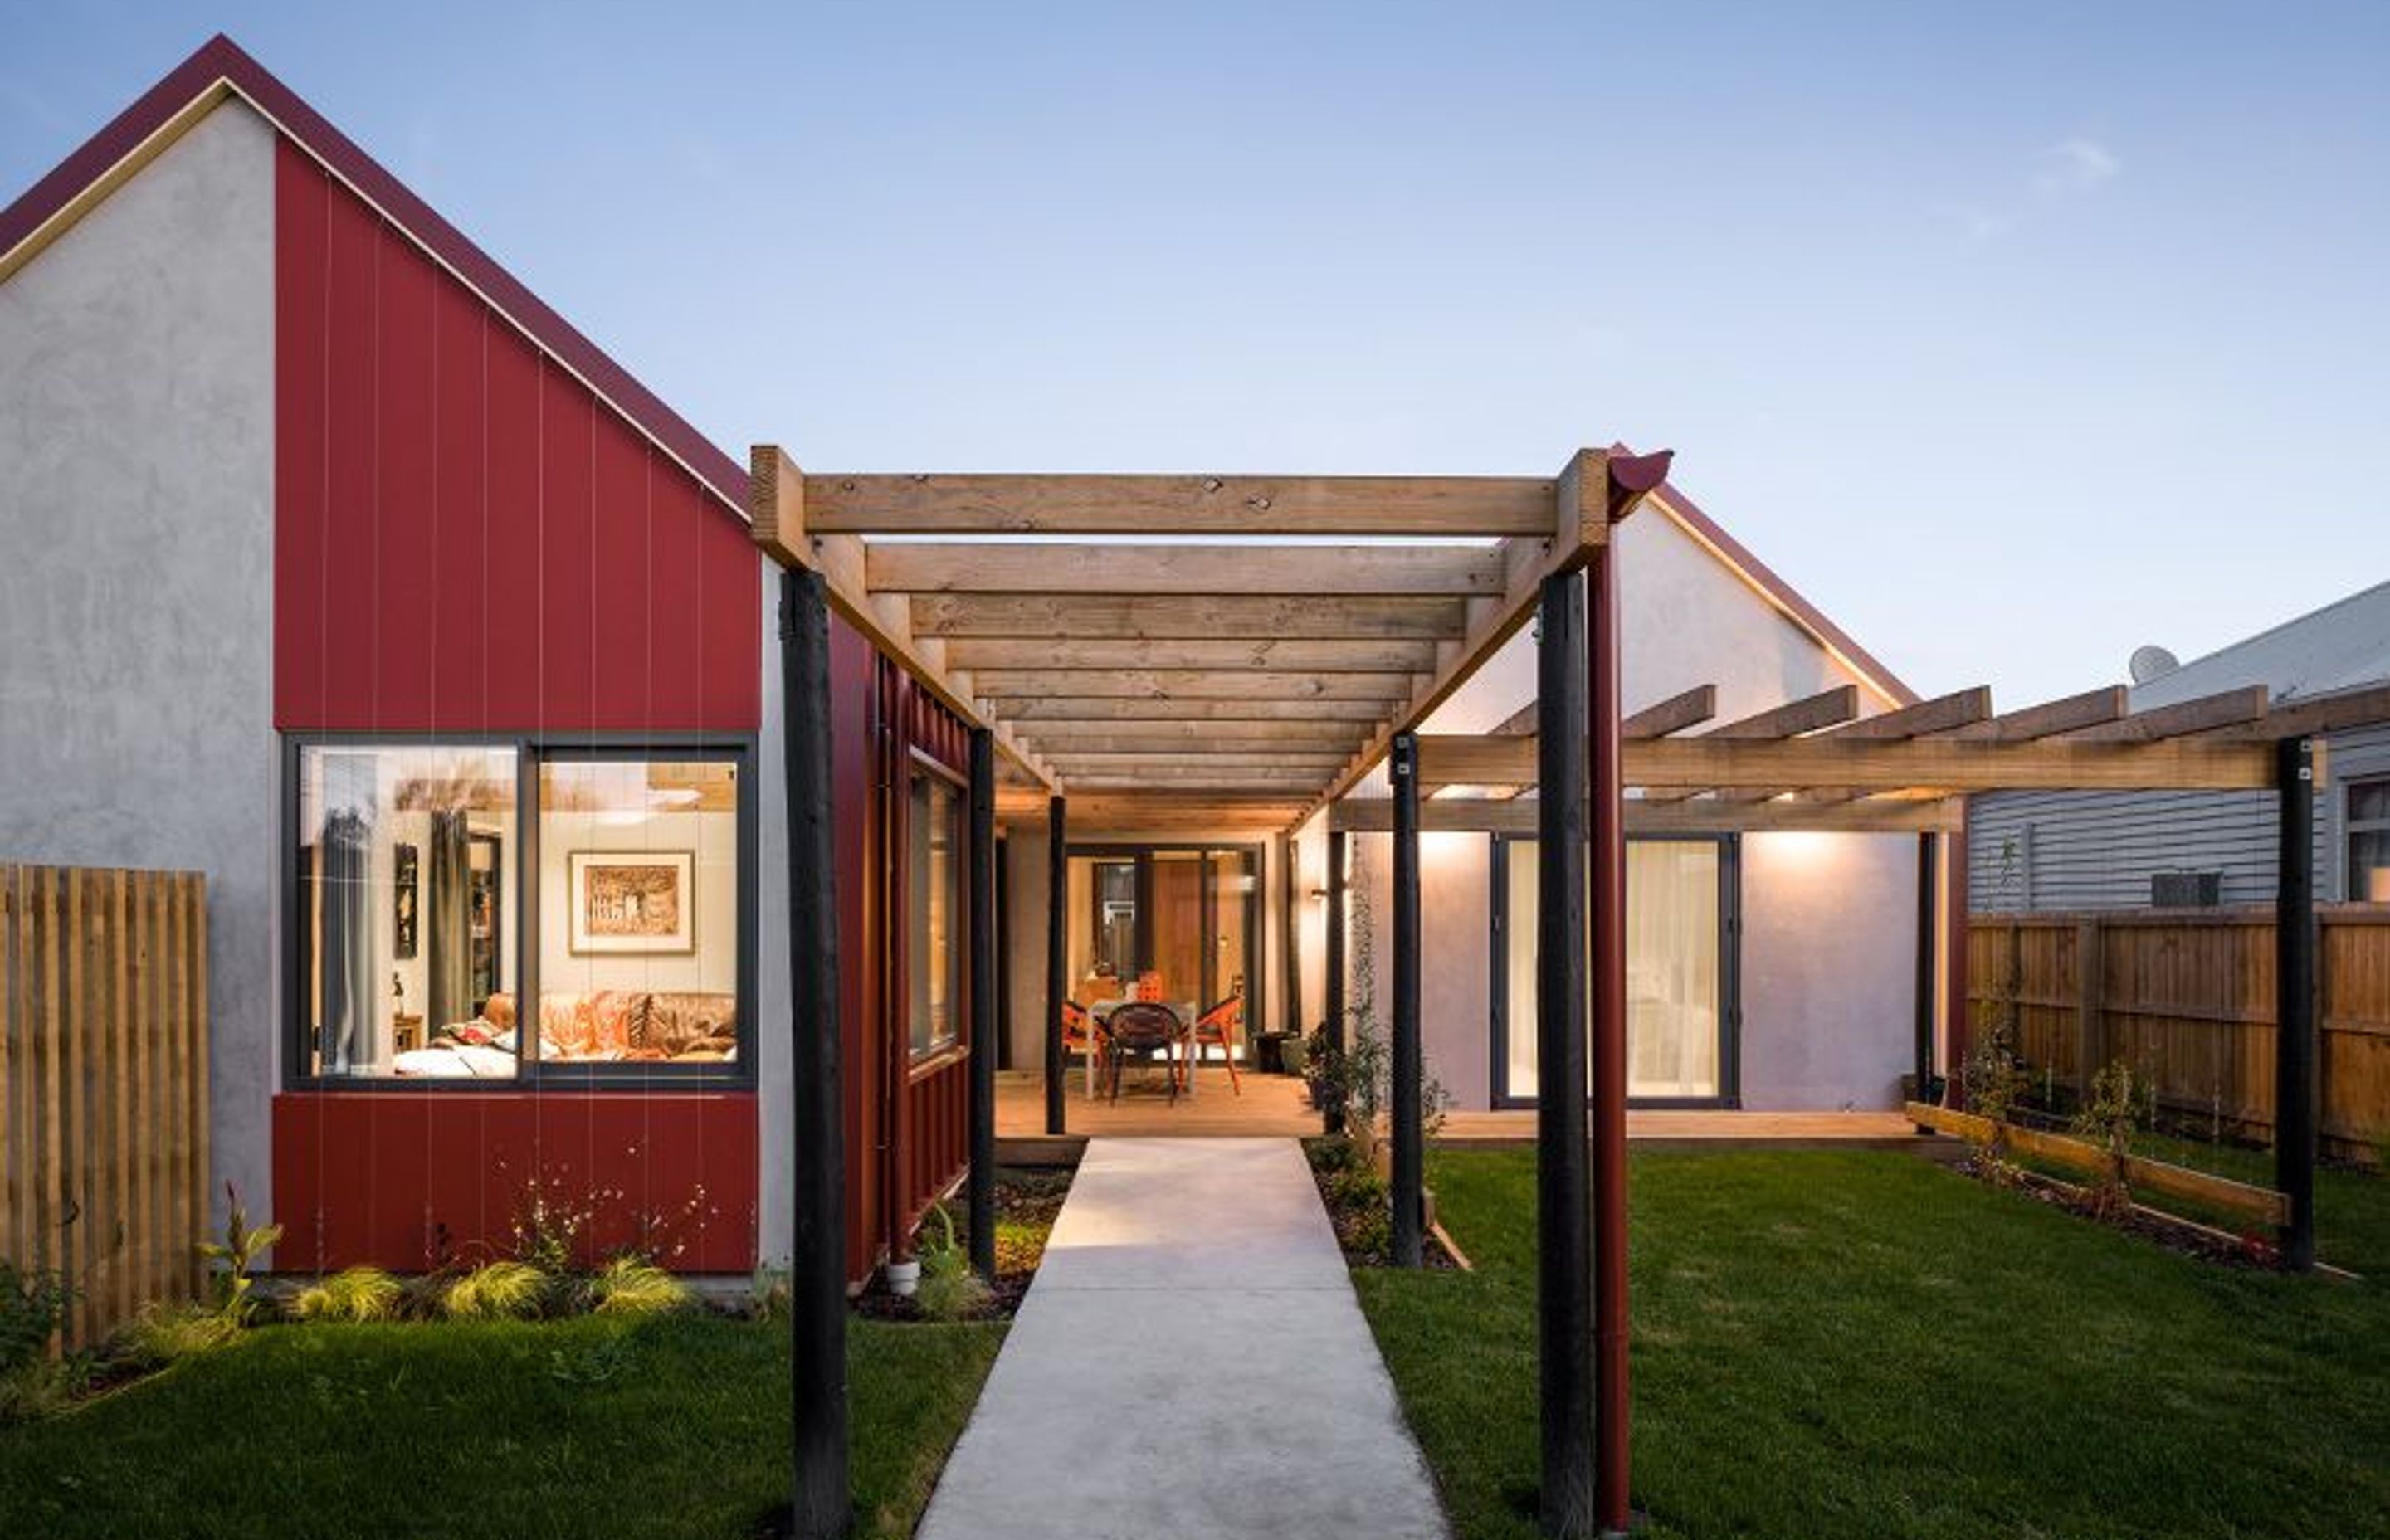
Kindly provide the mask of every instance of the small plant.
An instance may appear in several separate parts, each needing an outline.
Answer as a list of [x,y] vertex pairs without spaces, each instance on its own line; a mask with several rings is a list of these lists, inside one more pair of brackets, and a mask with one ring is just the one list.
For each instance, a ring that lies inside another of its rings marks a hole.
[[750,1307],[754,1318],[769,1321],[788,1318],[791,1306],[791,1277],[790,1268],[760,1265],[753,1272],[750,1289]]
[[246,1324],[255,1307],[250,1297],[254,1281],[251,1271],[258,1257],[282,1238],[283,1226],[269,1223],[252,1227],[235,1187],[228,1180],[225,1185],[229,1209],[223,1240],[199,1243],[197,1251],[211,1263],[215,1275],[219,1313],[235,1326]]
[[621,1200],[622,1193],[611,1189],[590,1193],[577,1201],[570,1198],[563,1176],[532,1179],[518,1195],[511,1226],[515,1259],[552,1277],[564,1277],[582,1264],[586,1238],[602,1201]]
[[447,1290],[443,1303],[443,1312],[451,1317],[490,1319],[526,1318],[539,1315],[551,1291],[551,1277],[537,1267],[520,1260],[503,1259],[483,1264],[457,1278]]
[[612,1259],[590,1279],[589,1291],[597,1313],[625,1315],[652,1315],[682,1310],[691,1303],[693,1297],[687,1286],[664,1269],[636,1254],[624,1254]]
[[2099,1147],[2103,1158],[2101,1171],[2089,1190],[2095,1216],[2112,1220],[2129,1213],[2133,1204],[2127,1175],[2132,1141],[2141,1121],[2141,1090],[2130,1064],[2119,1059],[2095,1072],[2087,1096],[2071,1126],[2074,1133]]
[[2008,1154],[2011,1120],[2030,1087],[2030,1073],[2014,1049],[2014,1029],[2010,1018],[1996,1018],[1979,1039],[1971,1046],[1961,1069],[1961,1080],[1970,1110],[1987,1121],[1989,1133],[1977,1142],[1975,1165],[1977,1174],[1993,1186],[2011,1186],[2021,1174]]
[[241,1319],[223,1308],[196,1304],[173,1305],[154,1303],[145,1308],[124,1328],[119,1339],[125,1355],[134,1362],[159,1368],[233,1341],[241,1329]]
[[53,1269],[22,1269],[6,1261],[0,1261],[0,1376],[9,1375],[47,1356],[50,1341],[62,1326],[77,1291],[64,1274]]
[[582,1389],[601,1385],[616,1378],[630,1364],[631,1354],[627,1341],[618,1336],[572,1350],[550,1350],[548,1377],[561,1384]]
[[302,1320],[318,1322],[367,1322],[392,1319],[400,1314],[407,1291],[398,1279],[383,1270],[368,1266],[348,1268],[302,1290],[294,1301],[293,1313]]
[[932,1207],[940,1226],[940,1237],[923,1244],[918,1251],[922,1272],[914,1301],[923,1315],[932,1319],[947,1321],[961,1320],[981,1309],[989,1298],[989,1285],[971,1270],[967,1251],[957,1241],[952,1218],[944,1204]]
[[50,1356],[50,1342],[62,1326],[77,1291],[64,1274],[49,1269],[24,1269],[0,1260],[0,1425],[44,1415],[62,1405],[71,1393],[71,1366]]

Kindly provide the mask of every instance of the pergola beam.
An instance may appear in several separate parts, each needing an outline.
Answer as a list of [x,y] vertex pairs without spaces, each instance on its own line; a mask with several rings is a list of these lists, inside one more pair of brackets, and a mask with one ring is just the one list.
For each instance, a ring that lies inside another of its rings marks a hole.
[[1106,669],[985,670],[971,674],[974,687],[983,698],[1009,702],[1038,699],[1095,699],[1276,700],[1298,702],[1332,699],[1386,702],[1386,710],[1408,694],[1415,676],[1407,673],[1315,673],[1266,670],[1143,669],[1115,667]]
[[[1012,724],[1087,723],[1117,724],[1140,721],[1269,722],[1314,722],[1342,719],[1364,727],[1389,715],[1390,703],[1382,700],[1337,699],[1302,700],[1221,699],[1142,699],[1123,697],[1050,696],[1001,701],[1003,713]],[[1022,730],[1034,732],[1039,728],[1024,725]]]
[[1621,723],[1622,738],[1632,740],[1662,738],[1711,720],[1715,715],[1717,692],[1715,684],[1703,684],[1626,716]]
[[1498,552],[1469,546],[1301,546],[1167,545],[1005,542],[928,542],[867,545],[866,588],[874,593],[1055,594],[1057,609],[1075,601],[1070,597],[1086,591],[1125,595],[1309,595],[1495,597],[1502,593],[1505,574]]
[[816,474],[806,478],[807,513],[816,532],[869,534],[1131,534],[1153,532],[1249,535],[1442,536],[1540,533],[1550,528],[1555,484],[1551,478],[1227,475],[976,474]]
[[1266,671],[1325,674],[1425,673],[1436,666],[1436,643],[1426,639],[1167,638],[1060,639],[1047,637],[955,638],[944,643],[948,667],[976,671],[1036,670],[1208,670],[1239,675]]
[[1444,641],[1460,639],[1468,629],[1467,599],[1445,597],[1220,595],[1130,597],[1096,592],[1073,596],[948,593],[912,596],[908,602],[912,625],[919,636],[1099,641],[1198,639]]
[[[1794,800],[1744,803],[1700,799],[1662,802],[1631,797],[1625,803],[1625,828],[1630,834],[1685,835],[1789,831],[1846,833],[1953,832],[1962,826],[1959,803],[1946,799],[1914,800],[1869,799],[1823,802]],[[1535,834],[1537,827],[1538,799],[1430,798],[1422,803],[1420,828],[1427,833]],[[1387,832],[1391,828],[1390,804],[1383,799],[1345,799],[1332,805],[1330,828],[1353,832]]]
[[2261,724],[2269,712],[2270,691],[2263,684],[2213,694],[2129,714],[2113,722],[2091,726],[2071,735],[2076,742],[2148,742],[2219,728]]
[[[1818,737],[1743,741],[1709,736],[1630,742],[1625,750],[1628,785],[1692,790],[1820,786],[1871,792],[1927,789],[1945,794],[2009,789],[2248,789],[2273,784],[2264,745],[2191,738],[2113,742],[2054,738],[2009,743],[1930,738],[1881,742]],[[1431,737],[1421,738],[1421,775],[1424,784],[1511,786],[1533,784],[1535,770],[1532,738]]]

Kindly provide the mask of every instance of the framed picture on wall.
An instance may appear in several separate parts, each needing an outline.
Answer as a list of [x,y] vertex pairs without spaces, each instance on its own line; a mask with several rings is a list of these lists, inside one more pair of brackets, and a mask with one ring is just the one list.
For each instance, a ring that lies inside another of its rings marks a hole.
[[568,854],[569,949],[576,955],[686,954],[695,952],[693,852],[574,852]]
[[418,895],[419,866],[418,848],[415,843],[394,843],[393,907],[393,956],[399,960],[411,960],[418,956]]

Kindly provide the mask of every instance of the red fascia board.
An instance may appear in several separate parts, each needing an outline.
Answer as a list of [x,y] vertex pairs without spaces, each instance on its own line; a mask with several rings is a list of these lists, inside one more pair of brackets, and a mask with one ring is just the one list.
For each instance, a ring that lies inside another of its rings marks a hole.
[[[1653,494],[1664,501],[1666,508],[1703,541],[1712,545],[1768,597],[1787,616],[1902,705],[1914,704],[1921,699],[1908,686],[1732,535],[1672,482],[1664,481]],[[1613,454],[1632,454],[1625,445],[1613,445]]]
[[223,83],[238,95],[521,329],[533,342],[583,379],[636,428],[698,476],[735,514],[744,519],[749,480],[745,468],[703,436],[228,37],[217,33],[0,213],[0,255],[11,251],[198,99]]

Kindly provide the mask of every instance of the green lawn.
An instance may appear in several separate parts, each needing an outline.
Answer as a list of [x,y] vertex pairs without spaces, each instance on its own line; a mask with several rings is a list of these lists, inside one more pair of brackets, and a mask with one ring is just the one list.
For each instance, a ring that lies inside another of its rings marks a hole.
[[[2390,1181],[2333,1174],[2319,1194],[2323,1252],[2374,1277],[2354,1285],[2239,1272],[2199,1264],[1896,1153],[1637,1155],[1633,1162],[1635,1499],[1662,1536],[2342,1536],[2390,1534]],[[1431,1168],[1443,1219],[1479,1267],[1475,1274],[1356,1272],[1356,1287],[1463,1537],[1533,1536],[1536,1469],[1533,1154],[1441,1152]]]
[[[788,1489],[788,1336],[785,1327],[689,1315],[629,1324],[591,1317],[561,1322],[272,1328],[58,1418],[0,1431],[0,1536],[721,1536],[746,1540]],[[907,1536],[1004,1336],[1001,1323],[904,1327],[855,1320],[849,1327],[858,1534]]]

